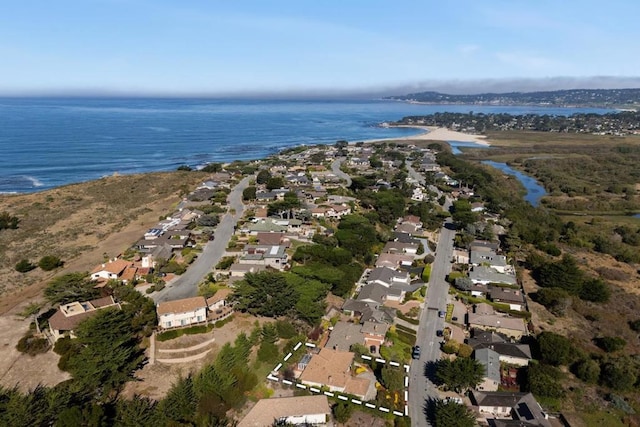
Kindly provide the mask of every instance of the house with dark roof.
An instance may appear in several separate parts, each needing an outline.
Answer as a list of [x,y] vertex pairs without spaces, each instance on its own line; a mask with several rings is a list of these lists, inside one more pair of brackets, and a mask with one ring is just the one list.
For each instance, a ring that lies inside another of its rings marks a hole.
[[501,303],[508,304],[511,310],[523,311],[525,304],[525,299],[521,291],[522,290],[495,286],[488,286],[488,296],[491,301]]
[[105,297],[84,302],[73,302],[65,304],[59,306],[57,311],[49,320],[49,329],[55,341],[66,335],[75,338],[74,331],[81,322],[96,314],[98,310],[110,307],[115,307],[120,309],[120,304],[115,302],[112,296]]
[[552,427],[547,415],[531,393],[497,392],[488,392],[473,390],[470,395],[470,399],[472,404],[479,413],[489,419],[509,418],[515,420],[528,423],[532,426],[545,427]]
[[488,348],[494,351],[498,354],[500,362],[518,366],[527,366],[532,358],[530,345],[521,343],[508,341],[506,336],[492,331],[484,331],[477,329],[472,329],[472,337],[467,340],[468,345],[476,350]]

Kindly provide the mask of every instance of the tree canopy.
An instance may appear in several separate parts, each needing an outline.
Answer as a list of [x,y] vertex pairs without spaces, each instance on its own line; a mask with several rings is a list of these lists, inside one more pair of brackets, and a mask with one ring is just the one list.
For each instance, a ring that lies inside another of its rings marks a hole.
[[52,304],[64,304],[75,301],[85,301],[93,299],[99,296],[99,292],[96,290],[87,273],[83,272],[75,272],[56,277],[50,281],[44,291],[45,298]]
[[476,359],[460,357],[451,362],[449,359],[440,359],[436,364],[436,376],[437,380],[448,388],[458,392],[461,392],[466,389],[474,387],[481,382],[485,375],[485,369]]

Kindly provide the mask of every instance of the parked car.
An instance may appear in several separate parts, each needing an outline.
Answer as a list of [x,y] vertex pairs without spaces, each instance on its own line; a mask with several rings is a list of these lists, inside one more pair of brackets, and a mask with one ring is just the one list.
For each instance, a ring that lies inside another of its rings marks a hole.
[[453,318],[452,316],[452,321],[455,321],[453,322],[458,321],[458,318],[454,316]]
[[442,337],[443,335],[443,330],[438,330],[437,329],[436,334],[438,337]]
[[446,314],[446,312],[441,310],[441,311],[438,312],[438,316],[441,318],[444,318]]
[[412,358],[414,359],[418,359],[420,358],[421,350],[420,346],[414,346],[412,349]]

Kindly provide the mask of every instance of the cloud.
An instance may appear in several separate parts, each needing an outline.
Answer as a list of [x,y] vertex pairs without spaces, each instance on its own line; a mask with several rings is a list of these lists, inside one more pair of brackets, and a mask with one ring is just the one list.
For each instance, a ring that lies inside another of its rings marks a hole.
[[472,54],[480,50],[480,46],[475,44],[466,44],[464,45],[459,45],[457,49],[461,54],[466,55]]

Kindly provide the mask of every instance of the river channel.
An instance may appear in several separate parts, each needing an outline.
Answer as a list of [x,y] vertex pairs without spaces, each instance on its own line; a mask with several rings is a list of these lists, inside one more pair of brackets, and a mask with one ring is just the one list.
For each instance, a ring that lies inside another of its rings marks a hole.
[[[525,200],[535,207],[539,206],[540,199],[547,194],[544,188],[535,178],[516,170],[504,163],[487,160],[481,163],[486,164],[501,170],[504,173],[516,177],[522,184],[526,190]],[[472,142],[448,141],[448,142],[452,148],[452,154],[461,154],[460,147],[483,148],[490,148],[490,147]]]

